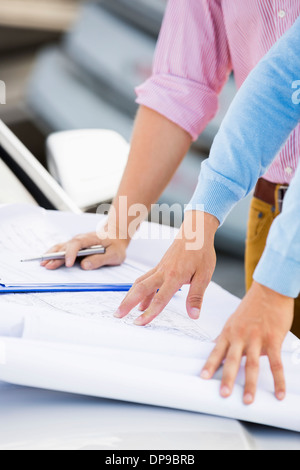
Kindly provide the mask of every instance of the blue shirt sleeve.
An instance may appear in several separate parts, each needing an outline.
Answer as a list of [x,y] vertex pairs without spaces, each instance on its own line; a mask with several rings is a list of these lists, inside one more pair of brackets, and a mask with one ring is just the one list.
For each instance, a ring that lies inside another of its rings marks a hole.
[[300,17],[290,30],[278,41],[247,78],[230,107],[211,148],[210,156],[202,165],[197,188],[186,210],[190,210],[204,207],[204,211],[216,216],[221,225],[235,204],[253,189],[259,177],[263,175],[289,136],[300,120],[300,107],[292,98],[295,91],[291,85],[300,78]]
[[280,293],[289,297],[298,297],[300,290],[300,165],[298,165],[297,171],[287,192],[284,200],[282,212],[273,222],[267,241],[266,247],[262,257],[254,273],[254,280]]
[[[221,224],[235,204],[253,189],[259,177],[263,175],[289,136],[300,120],[300,103],[295,97],[294,83],[299,83],[300,77],[300,17],[293,27],[279,40],[251,73],[239,91],[228,112],[213,143],[210,156],[202,165],[197,188],[186,210],[194,210],[201,209],[215,216]],[[298,168],[286,196],[282,212],[273,223],[263,256],[254,274],[254,280],[280,293],[292,297],[297,297],[300,290],[300,168]]]

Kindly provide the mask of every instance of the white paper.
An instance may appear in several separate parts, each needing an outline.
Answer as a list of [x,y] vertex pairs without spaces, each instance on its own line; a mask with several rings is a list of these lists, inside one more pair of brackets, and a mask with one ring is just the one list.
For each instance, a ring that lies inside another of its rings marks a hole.
[[[77,265],[70,269],[63,267],[56,271],[50,271],[40,266],[40,262],[21,263],[22,259],[41,256],[54,245],[69,240],[74,233],[61,229],[59,225],[52,222],[46,211],[39,209],[27,211],[13,211],[6,216],[9,209],[5,208],[0,210],[1,221],[0,226],[0,249],[1,253],[0,264],[0,283],[7,285],[23,285],[28,283],[41,284],[69,284],[84,283],[88,284],[97,283],[118,283],[122,282],[131,283],[144,272],[145,268],[129,260],[125,264],[114,269],[107,267],[97,271],[84,271]],[[100,221],[100,216],[94,219]]]
[[[0,339],[5,348],[7,363],[0,366],[0,377],[11,383],[53,390],[90,395],[187,410],[222,416],[279,427],[300,432],[299,387],[296,393],[289,392],[288,397],[282,402],[278,402],[272,393],[264,387],[259,387],[255,403],[251,406],[242,405],[242,385],[236,384],[233,394],[229,399],[223,400],[219,394],[220,378],[209,381],[204,381],[194,374],[149,367],[145,363],[137,364],[128,358],[122,360],[123,354],[111,356],[102,349],[71,346],[9,338],[5,339]],[[292,375],[299,373],[299,367],[295,366],[295,370],[291,370]]]
[[[211,381],[201,381],[199,374],[214,345],[213,341],[221,331],[226,321],[236,308],[240,300],[211,283],[206,292],[200,320],[194,321],[187,316],[185,304],[188,287],[184,286],[174,297],[164,312],[149,325],[143,328],[133,325],[133,319],[139,314],[136,309],[127,317],[121,320],[112,316],[125,293],[99,293],[7,295],[0,298],[0,379],[16,384],[169,407],[217,415],[300,431],[300,342],[291,333],[287,336],[283,349],[283,358],[287,383],[288,395],[284,402],[278,402],[274,396],[273,378],[266,358],[261,358],[260,374],[257,397],[254,405],[248,407],[242,404],[244,377],[244,367],[242,363],[232,397],[225,400],[220,397],[219,392],[222,368]],[[74,216],[57,213],[50,213],[37,209],[26,215],[32,226],[33,219],[43,212],[46,222],[71,236],[79,232],[90,231],[97,220],[90,215]],[[143,254],[143,262],[156,263],[162,254],[162,246],[166,250],[172,240],[170,236],[160,241],[158,250],[158,240],[146,240],[141,237],[132,241],[130,254],[137,263]],[[144,234],[149,232],[149,223],[140,227]],[[15,208],[13,219],[17,219],[21,208]],[[26,220],[20,233],[26,232]],[[118,268],[113,268],[110,272],[115,273]],[[2,211],[1,227],[4,220]]]

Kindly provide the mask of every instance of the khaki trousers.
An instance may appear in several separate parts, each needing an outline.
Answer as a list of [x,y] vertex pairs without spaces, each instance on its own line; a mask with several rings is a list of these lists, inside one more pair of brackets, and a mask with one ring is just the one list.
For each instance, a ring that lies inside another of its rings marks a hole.
[[[251,203],[248,222],[248,227],[246,243],[245,258],[245,272],[246,290],[249,290],[253,280],[253,275],[256,267],[263,253],[270,228],[274,220],[279,214],[278,205],[277,200],[275,207],[261,200],[254,197]],[[300,295],[295,301],[295,309],[294,307],[295,315],[293,325],[291,331],[298,337],[300,337]]]

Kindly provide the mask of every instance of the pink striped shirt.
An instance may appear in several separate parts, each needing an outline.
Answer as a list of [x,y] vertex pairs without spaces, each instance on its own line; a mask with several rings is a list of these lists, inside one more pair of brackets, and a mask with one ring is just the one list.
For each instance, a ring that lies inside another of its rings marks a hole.
[[[152,76],[143,84],[136,89],[138,103],[155,110],[183,128],[196,140],[208,123],[215,115],[218,109],[218,96],[233,70],[237,86],[240,87],[251,71],[272,46],[294,23],[300,14],[300,0],[169,0],[156,49]],[[300,125],[298,125],[264,176],[267,180],[278,183],[289,183],[294,175],[300,155]],[[295,80],[300,80],[300,66],[299,75]],[[291,87],[292,96],[292,83],[286,85]]]

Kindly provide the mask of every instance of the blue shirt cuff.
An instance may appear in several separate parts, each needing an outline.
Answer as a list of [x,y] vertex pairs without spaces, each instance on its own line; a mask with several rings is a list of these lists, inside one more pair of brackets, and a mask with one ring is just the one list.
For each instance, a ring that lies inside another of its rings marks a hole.
[[229,212],[239,200],[240,196],[233,192],[225,185],[218,181],[205,178],[200,175],[199,182],[192,198],[189,203],[185,208],[185,211],[194,210],[198,210],[201,206],[203,211],[216,217],[222,225]]
[[294,298],[298,297],[300,289],[300,264],[296,261],[292,260],[268,247],[267,247],[264,252],[262,257],[254,273],[253,277],[255,281],[283,295]]

